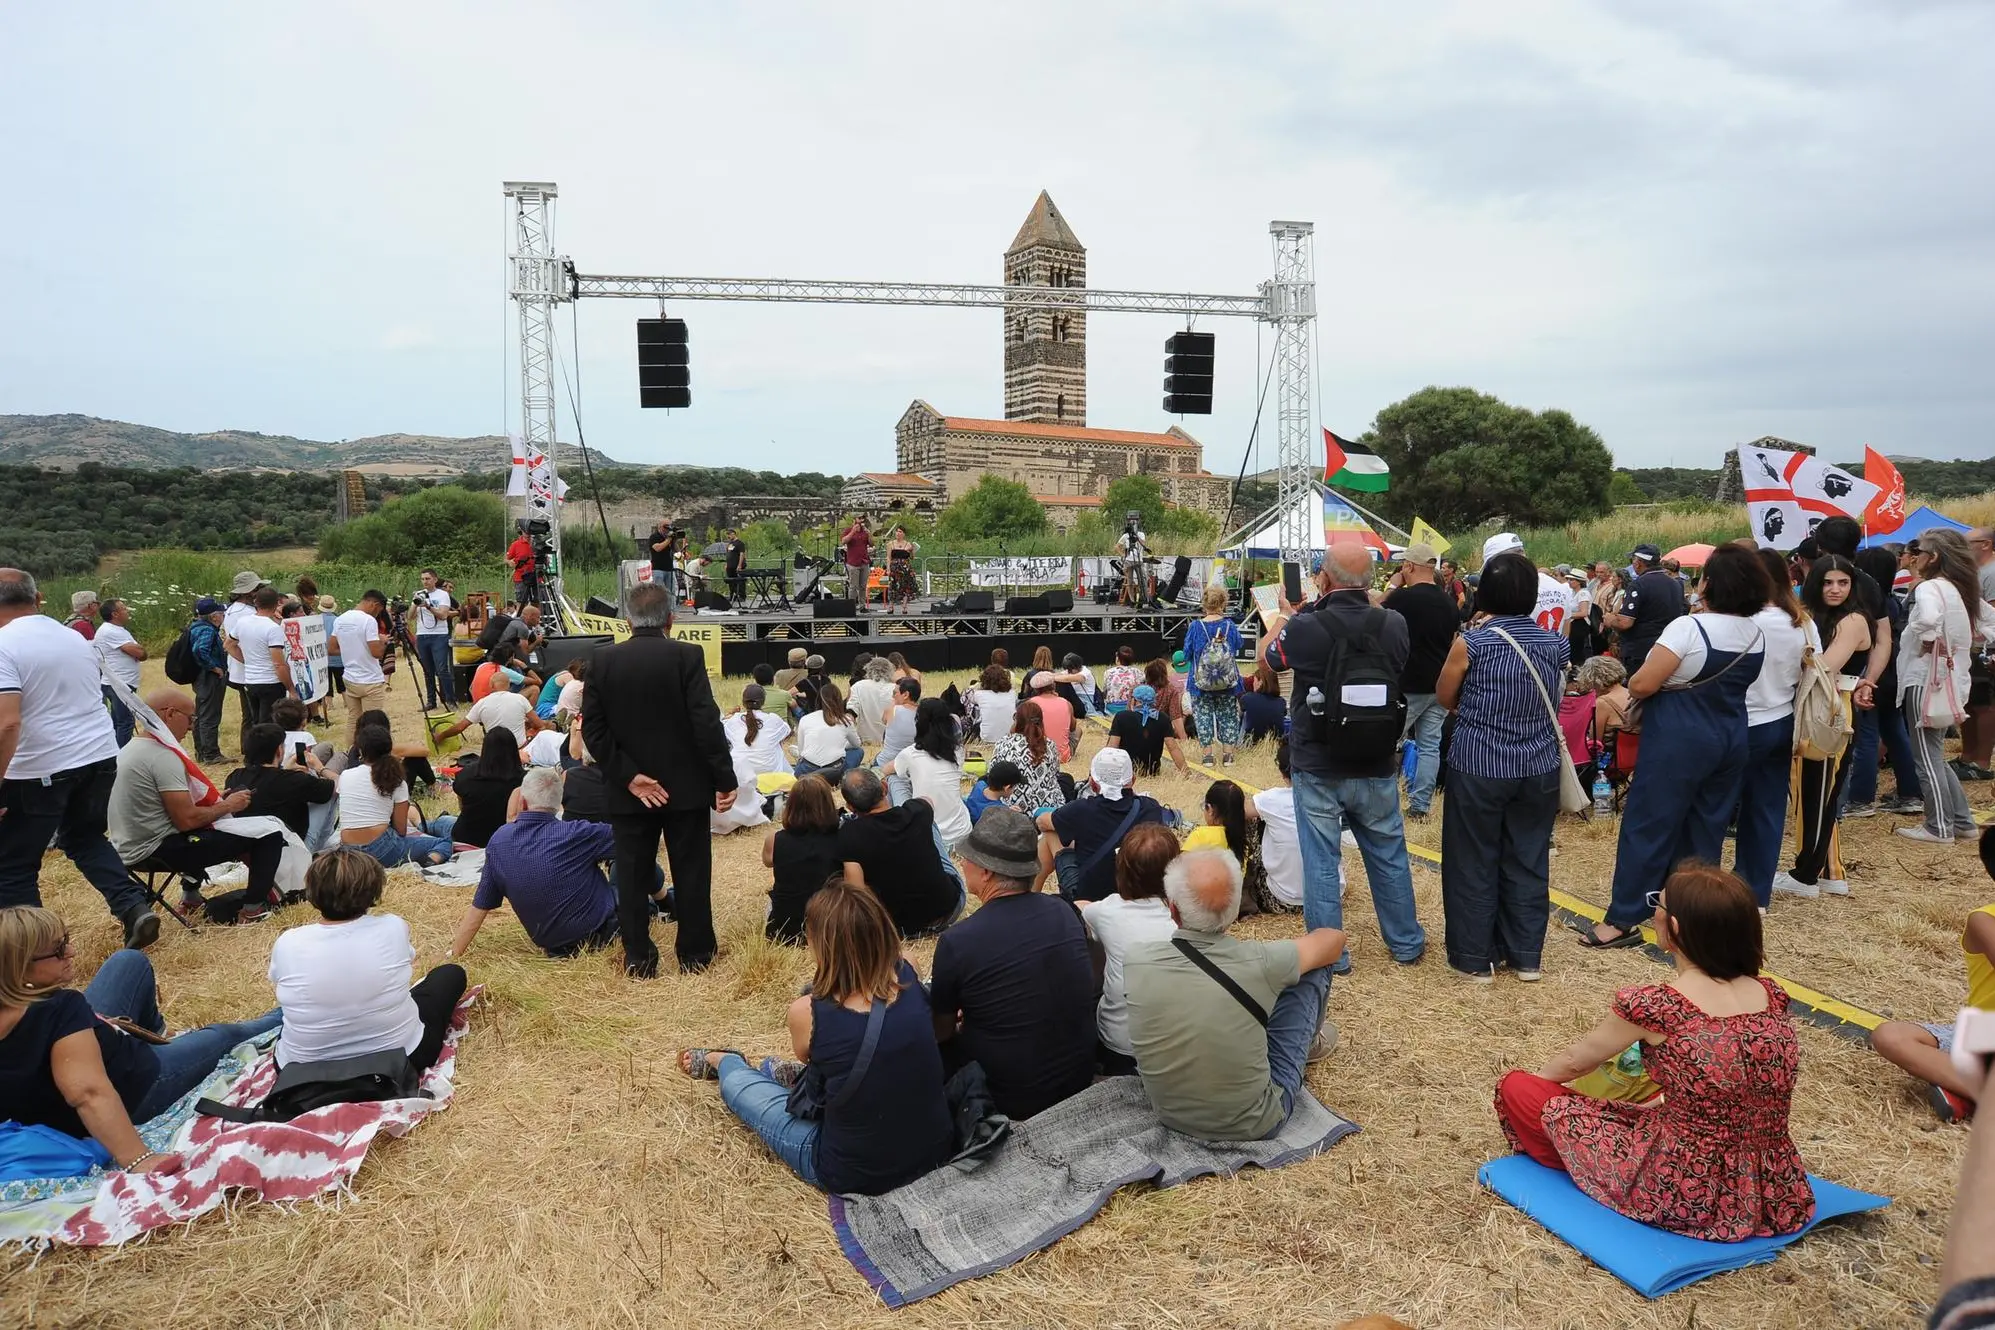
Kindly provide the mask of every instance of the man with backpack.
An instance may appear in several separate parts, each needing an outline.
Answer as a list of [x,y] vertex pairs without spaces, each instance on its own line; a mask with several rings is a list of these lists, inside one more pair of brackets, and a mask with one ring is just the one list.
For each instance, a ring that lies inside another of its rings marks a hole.
[[[1399,798],[1398,754],[1407,708],[1401,680],[1411,649],[1406,621],[1398,612],[1371,604],[1373,561],[1369,548],[1357,542],[1338,542],[1325,552],[1315,573],[1320,599],[1300,609],[1285,602],[1262,654],[1270,669],[1295,671],[1291,695],[1291,762],[1304,881],[1304,921],[1307,929],[1342,928],[1341,832],[1348,824],[1360,848],[1384,943],[1396,961],[1412,965],[1425,953],[1425,935],[1416,913]],[[1348,954],[1337,961],[1336,973],[1349,972]]]
[[168,653],[169,679],[191,684],[196,702],[194,736],[197,762],[216,763],[225,760],[219,745],[219,726],[228,683],[227,674],[228,659],[221,631],[225,606],[213,598],[203,597],[197,602],[186,636],[195,672],[191,680],[183,681],[178,678],[172,650]]

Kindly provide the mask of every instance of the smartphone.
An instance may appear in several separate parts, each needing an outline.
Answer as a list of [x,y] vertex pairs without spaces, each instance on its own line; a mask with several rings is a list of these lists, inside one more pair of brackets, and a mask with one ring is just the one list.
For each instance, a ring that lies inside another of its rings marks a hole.
[[1300,605],[1303,601],[1301,566],[1299,562],[1289,561],[1282,564],[1282,580],[1283,592],[1290,605]]
[[307,746],[302,740],[294,744],[294,747],[297,763],[302,766],[305,762]]

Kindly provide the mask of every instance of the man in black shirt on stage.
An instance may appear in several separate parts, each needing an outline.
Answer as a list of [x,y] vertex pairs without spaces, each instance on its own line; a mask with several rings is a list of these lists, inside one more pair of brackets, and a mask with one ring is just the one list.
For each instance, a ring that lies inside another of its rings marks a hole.
[[737,529],[729,528],[725,534],[725,572],[728,588],[728,596],[739,609],[747,594],[747,548]]

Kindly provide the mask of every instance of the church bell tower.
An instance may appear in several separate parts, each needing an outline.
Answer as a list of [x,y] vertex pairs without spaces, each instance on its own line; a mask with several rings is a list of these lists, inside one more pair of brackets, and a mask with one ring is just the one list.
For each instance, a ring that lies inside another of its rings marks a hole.
[[[1008,309],[1004,313],[1005,419],[1018,421],[1086,426],[1085,312]],[[1004,257],[1004,285],[1085,288],[1085,250],[1046,192],[1042,191]]]

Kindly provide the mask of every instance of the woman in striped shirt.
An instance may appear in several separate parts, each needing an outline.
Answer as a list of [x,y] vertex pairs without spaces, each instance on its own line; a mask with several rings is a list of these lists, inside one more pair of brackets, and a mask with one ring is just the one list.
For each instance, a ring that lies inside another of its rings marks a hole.
[[1448,964],[1478,983],[1492,983],[1495,964],[1508,964],[1524,982],[1537,981],[1549,916],[1549,862],[1553,826],[1558,813],[1563,740],[1547,699],[1561,695],[1570,649],[1564,636],[1539,627],[1532,617],[1538,591],[1538,570],[1522,552],[1499,555],[1482,568],[1475,607],[1486,619],[1455,640],[1435,686],[1439,703],[1455,712],[1455,727],[1448,753],[1448,790],[1444,808],[1442,881]]

